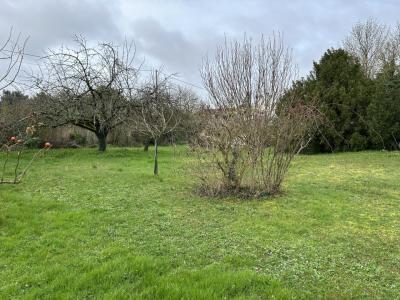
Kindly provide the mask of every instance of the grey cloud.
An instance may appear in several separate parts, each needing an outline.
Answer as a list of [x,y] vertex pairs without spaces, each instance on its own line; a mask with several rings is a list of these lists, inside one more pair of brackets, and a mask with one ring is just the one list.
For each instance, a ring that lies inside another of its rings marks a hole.
[[165,1],[154,0],[2,0],[0,15],[0,39],[6,34],[9,26],[14,25],[15,29],[31,37],[28,47],[29,52],[39,52],[43,49],[69,43],[74,33],[80,33],[86,36],[89,40],[120,41],[125,37],[132,38],[137,44],[138,55],[145,56],[148,64],[154,66],[164,65],[167,72],[179,72],[184,79],[201,85],[198,70],[203,56],[214,51],[217,44],[223,42],[224,34],[233,37],[240,37],[246,32],[256,38],[263,34],[268,35],[274,30],[282,31],[288,45],[294,49],[295,58],[303,76],[311,69],[313,60],[317,60],[328,47],[338,47],[355,22],[372,17],[383,23],[390,25],[398,21],[398,0],[323,0],[319,1],[309,0],[172,0]]
[[193,42],[188,40],[181,31],[171,31],[165,30],[159,22],[153,19],[148,18],[146,19],[138,20],[133,23],[132,26],[134,37],[137,40],[138,46],[143,52],[157,59],[161,63],[163,62],[179,68],[183,68],[192,62],[192,58],[200,55],[199,50]]
[[160,22],[152,18],[135,20],[132,24],[132,36],[135,41],[139,55],[142,54],[145,56],[147,64],[156,67],[162,66],[170,73],[178,73],[183,78],[194,81],[199,84],[200,79],[199,70],[202,59],[210,47],[211,48],[215,47],[216,41],[219,40],[216,35],[210,34],[209,36],[195,37],[188,37],[182,32],[178,30],[168,30],[164,28]]
[[115,24],[111,12],[114,6],[108,5],[103,1],[75,0],[62,1],[46,0],[37,1],[31,0],[9,0],[2,4],[0,12],[0,24],[1,28],[8,28],[12,26],[18,31],[22,32],[25,36],[30,36],[28,50],[32,52],[39,52],[50,47],[58,46],[62,43],[68,43],[74,34],[82,34],[86,36],[90,39],[114,38],[118,36],[118,30]]

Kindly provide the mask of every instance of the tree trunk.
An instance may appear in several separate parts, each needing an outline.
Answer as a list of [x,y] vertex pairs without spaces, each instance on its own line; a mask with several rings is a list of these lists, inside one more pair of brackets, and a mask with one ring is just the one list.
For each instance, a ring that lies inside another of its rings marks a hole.
[[155,176],[158,175],[158,144],[156,138],[154,141],[154,148],[155,146],[154,155],[154,174]]
[[150,140],[145,140],[144,145],[144,152],[148,152],[150,143]]
[[96,133],[96,137],[97,135],[99,145],[98,148],[99,151],[102,152],[106,151],[107,143],[106,139],[107,139],[108,132],[104,130],[103,131]]

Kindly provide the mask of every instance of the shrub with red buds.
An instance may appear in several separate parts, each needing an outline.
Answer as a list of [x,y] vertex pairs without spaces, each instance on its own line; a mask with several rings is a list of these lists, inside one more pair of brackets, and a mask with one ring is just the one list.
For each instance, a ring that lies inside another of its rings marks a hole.
[[[0,168],[0,184],[16,184],[20,183],[22,179],[28,170],[32,165],[33,161],[40,158],[43,152],[47,152],[53,145],[49,142],[44,143],[43,148],[36,151],[32,156],[29,162],[22,169],[20,161],[23,156],[24,150],[29,147],[30,143],[35,142],[37,138],[33,136],[36,130],[34,126],[29,126],[26,130],[26,136],[20,133],[16,136],[11,136],[8,142],[2,145],[0,143],[0,151],[7,152],[4,156],[5,161],[2,164],[2,168]],[[13,177],[9,177],[11,173]]]

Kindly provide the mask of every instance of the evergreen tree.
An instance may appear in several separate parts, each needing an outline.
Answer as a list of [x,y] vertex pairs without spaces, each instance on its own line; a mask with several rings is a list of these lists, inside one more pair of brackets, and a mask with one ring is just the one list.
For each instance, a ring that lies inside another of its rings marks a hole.
[[357,60],[343,49],[329,49],[324,54],[319,62],[314,62],[314,66],[313,70],[307,78],[297,82],[290,93],[297,93],[302,101],[316,101],[323,116],[323,123],[320,127],[319,131],[311,143],[308,150],[314,152],[338,151],[353,150],[361,150],[369,147],[369,137],[368,123],[365,118],[370,96],[373,91],[371,87],[371,81],[363,73],[360,65]]
[[375,94],[368,107],[367,114],[369,122],[371,141],[373,147],[377,149],[397,150],[400,149],[400,75],[395,66],[392,68],[386,69],[384,73],[379,74],[375,83]]

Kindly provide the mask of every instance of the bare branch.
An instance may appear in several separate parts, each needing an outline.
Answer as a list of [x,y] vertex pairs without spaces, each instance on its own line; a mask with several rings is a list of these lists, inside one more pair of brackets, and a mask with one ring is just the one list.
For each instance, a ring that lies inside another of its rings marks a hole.
[[13,38],[13,30],[11,27],[8,37],[2,44],[0,47],[0,68],[4,69],[0,74],[0,91],[5,89],[14,84],[19,73],[20,73],[22,62],[24,57],[24,53],[28,38],[22,39],[19,33],[14,41]]
[[104,151],[106,144],[106,138],[109,132],[124,121],[128,115],[130,108],[130,101],[134,98],[139,70],[134,64],[135,49],[133,43],[124,42],[122,46],[118,46],[111,43],[100,43],[95,47],[89,46],[84,37],[75,35],[76,48],[62,47],[57,50],[50,50],[41,66],[41,75],[35,77],[36,85],[42,93],[41,100],[41,111],[48,122],[53,126],[64,124],[72,124],[94,132],[99,139],[99,150]]
[[[203,159],[208,160],[202,180],[211,185],[206,187],[207,191],[213,191],[216,183],[220,182],[216,189],[223,192],[243,193],[243,189],[252,195],[274,194],[279,191],[284,176],[293,157],[307,140],[312,133],[314,110],[311,106],[296,104],[300,101],[290,101],[284,106],[280,105],[282,98],[290,87],[297,73],[292,61],[291,50],[284,46],[282,34],[277,33],[268,38],[261,37],[260,42],[256,44],[246,36],[240,41],[226,39],[223,45],[218,48],[214,59],[205,58],[201,74],[210,99],[211,105],[203,111],[203,130],[198,134],[196,148]],[[218,179],[214,177],[216,172],[222,176]]]

